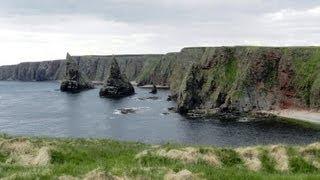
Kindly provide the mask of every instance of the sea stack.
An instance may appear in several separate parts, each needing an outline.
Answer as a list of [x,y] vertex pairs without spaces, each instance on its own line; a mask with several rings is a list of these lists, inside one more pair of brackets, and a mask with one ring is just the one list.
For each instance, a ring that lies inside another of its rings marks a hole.
[[99,95],[100,93],[100,97],[113,98],[118,98],[132,95],[135,93],[134,89],[132,85],[124,74],[121,74],[119,66],[115,58],[116,57],[114,57],[111,64],[109,77],[108,78],[104,85],[101,89]]
[[81,73],[78,63],[69,53],[67,53],[66,62],[66,73],[64,78],[61,84],[60,89],[63,92],[79,92],[82,90],[90,89],[94,88],[93,84]]

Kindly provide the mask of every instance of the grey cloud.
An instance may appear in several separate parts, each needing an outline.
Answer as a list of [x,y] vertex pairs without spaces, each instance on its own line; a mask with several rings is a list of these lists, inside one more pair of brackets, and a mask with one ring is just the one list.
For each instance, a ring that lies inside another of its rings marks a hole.
[[320,0],[205,0],[68,0],[0,0],[0,49],[4,49],[2,56],[5,61],[1,60],[0,64],[10,64],[25,61],[22,59],[35,60],[58,58],[63,58],[67,51],[77,54],[108,54],[131,53],[163,53],[171,51],[177,51],[183,47],[190,46],[248,45],[320,45]]
[[309,0],[305,1],[297,0],[284,0],[280,1],[276,0],[239,0],[235,1],[227,0],[177,0],[173,1],[167,0],[162,1],[142,0],[56,0],[3,0],[0,7],[2,12],[26,14],[82,14],[99,16],[107,20],[112,20],[126,22],[149,23],[174,23],[178,22],[183,23],[193,22],[220,21],[228,21],[239,18],[243,18],[245,21],[246,17],[280,10],[284,8],[308,8],[320,3],[320,1],[316,0],[313,1]]

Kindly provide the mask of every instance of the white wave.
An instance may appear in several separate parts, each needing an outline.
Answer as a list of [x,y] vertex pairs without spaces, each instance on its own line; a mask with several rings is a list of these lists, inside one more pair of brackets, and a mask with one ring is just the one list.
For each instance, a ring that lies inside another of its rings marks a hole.
[[114,110],[113,114],[116,115],[121,115],[121,110],[117,109],[115,110]]
[[250,121],[250,119],[246,117],[242,117],[237,121],[240,122],[245,123]]
[[136,109],[141,110],[147,110],[152,108],[150,107],[139,107]]
[[135,111],[135,113],[143,112],[143,111],[151,109],[151,107],[122,107],[124,108],[119,108],[114,110],[113,114],[116,115],[122,115],[121,110],[122,109],[131,109]]

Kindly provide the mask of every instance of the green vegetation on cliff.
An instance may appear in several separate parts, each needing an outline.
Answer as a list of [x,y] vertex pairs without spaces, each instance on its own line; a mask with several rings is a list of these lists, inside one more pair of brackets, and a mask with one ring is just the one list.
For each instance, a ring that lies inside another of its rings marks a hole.
[[100,139],[60,139],[38,138],[29,138],[2,136],[0,139],[0,178],[17,179],[73,179],[77,178],[84,179],[97,178],[108,179],[144,179],[159,179],[177,177],[181,176],[206,179],[316,179],[320,178],[320,144],[316,143],[304,146],[291,146],[277,145],[236,148],[219,148],[206,146],[199,146],[189,147],[173,144],[169,144],[158,146],[139,143],[122,142]]
[[294,80],[294,84],[295,84],[298,90],[298,94],[302,97],[308,106],[315,107],[319,107],[320,95],[319,96],[320,88],[320,50],[319,48],[315,49],[313,48],[311,49],[304,49],[304,51],[299,49],[292,50],[288,53],[294,54],[293,57],[293,62],[296,75]]
[[[178,93],[178,109],[183,109],[185,113],[196,109],[209,110],[245,112],[257,110],[268,110],[286,108],[309,108],[320,109],[320,47],[242,47],[218,47],[206,48],[201,58],[195,61],[193,67],[198,69],[186,71],[185,78],[190,80],[183,81]],[[190,83],[192,79],[201,79],[201,81],[195,81]],[[188,96],[193,94],[193,98]],[[197,73],[189,74],[194,71]],[[197,76],[197,78],[191,77],[192,76]]]
[[168,85],[173,93],[174,94],[178,93],[182,82],[187,72],[191,65],[199,60],[202,56],[206,48],[202,47],[197,47],[193,48],[185,48],[181,50],[181,52],[174,53],[170,53],[163,55],[161,59],[155,59],[151,61],[146,62],[141,73],[136,79],[137,83],[142,85],[155,83],[161,85]]

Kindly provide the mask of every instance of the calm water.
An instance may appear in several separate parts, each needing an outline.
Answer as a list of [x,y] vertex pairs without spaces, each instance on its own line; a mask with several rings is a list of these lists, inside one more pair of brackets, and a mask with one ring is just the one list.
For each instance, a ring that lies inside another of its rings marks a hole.
[[[299,144],[309,143],[320,140],[320,131],[313,130],[274,121],[240,122],[222,122],[218,120],[189,120],[175,113],[164,115],[161,113],[168,112],[167,108],[176,105],[172,102],[167,102],[166,98],[169,93],[168,91],[160,91],[157,95],[160,100],[139,100],[140,97],[150,97],[149,90],[136,88],[136,95],[118,100],[103,99],[98,97],[98,93],[99,89],[90,90],[77,94],[70,94],[58,92],[59,84],[55,82],[0,82],[0,132],[15,135],[28,135],[43,136],[66,137],[103,137],[121,140],[138,141],[150,143],[155,143],[176,142],[188,144],[208,144],[220,146],[237,146],[259,144],[269,144],[276,143]],[[134,114],[121,115],[116,109],[125,107],[137,108],[139,110]]]

